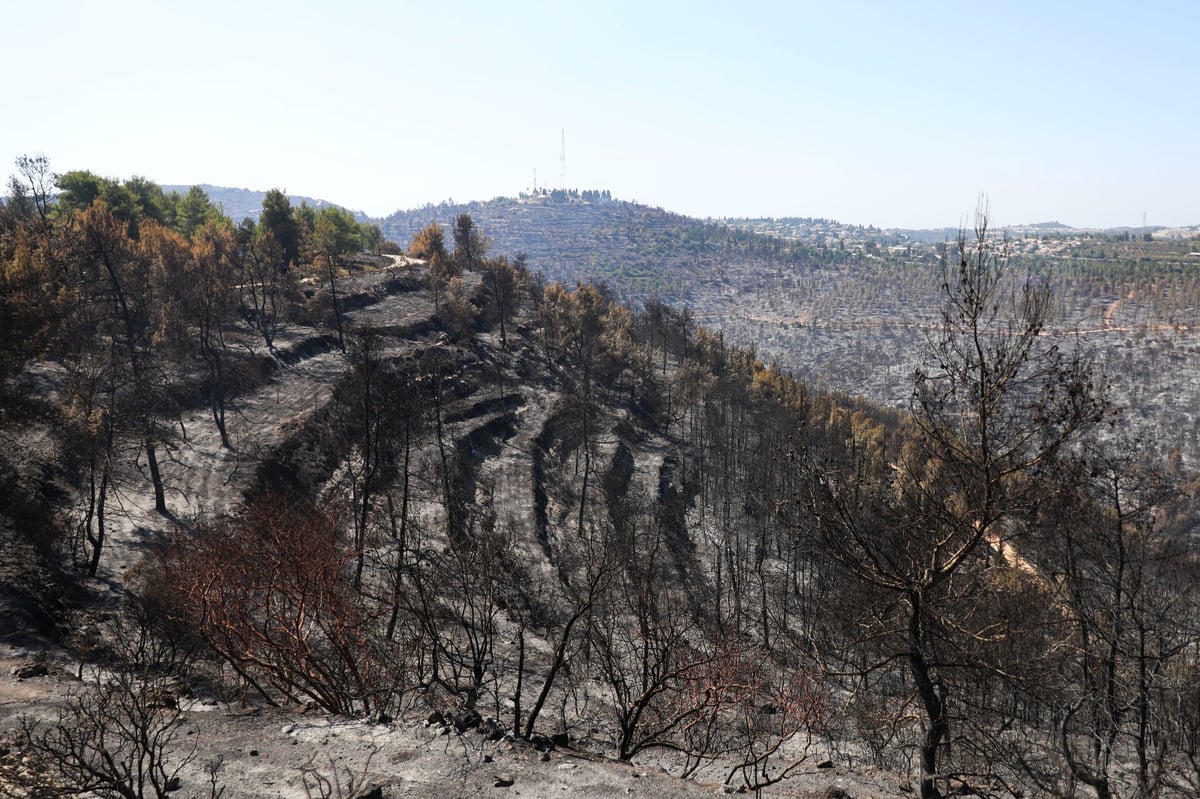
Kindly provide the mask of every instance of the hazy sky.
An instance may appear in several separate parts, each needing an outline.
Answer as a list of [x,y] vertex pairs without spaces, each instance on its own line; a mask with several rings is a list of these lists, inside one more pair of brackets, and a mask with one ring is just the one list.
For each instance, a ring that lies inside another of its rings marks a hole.
[[513,195],[532,186],[559,186],[561,133],[565,129],[567,187],[608,189],[615,195],[697,216],[821,216],[879,226],[934,227],[958,225],[986,193],[998,225],[1055,220],[1081,226],[1180,224],[1200,223],[1200,3],[1159,1],[823,2],[490,1],[180,2],[5,0],[0,15],[2,39],[0,154],[9,173],[16,155],[45,153],[56,170],[87,169],[111,177],[144,176],[163,184],[206,183],[260,189],[279,187],[380,215],[450,198],[460,201]]

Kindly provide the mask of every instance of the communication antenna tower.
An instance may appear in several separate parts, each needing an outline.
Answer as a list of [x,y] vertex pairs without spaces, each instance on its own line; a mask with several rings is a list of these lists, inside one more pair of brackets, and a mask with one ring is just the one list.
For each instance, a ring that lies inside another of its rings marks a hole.
[[560,166],[560,189],[565,190],[566,188],[566,161],[565,138],[565,129],[563,129],[561,133]]
[[534,168],[533,173],[533,194],[536,195],[537,193],[537,179],[536,168]]

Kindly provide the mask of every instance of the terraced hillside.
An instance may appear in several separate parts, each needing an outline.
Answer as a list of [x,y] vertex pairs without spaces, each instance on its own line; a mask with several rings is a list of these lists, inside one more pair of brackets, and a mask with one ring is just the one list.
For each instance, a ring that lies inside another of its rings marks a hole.
[[[158,457],[167,510],[159,512],[144,458],[132,450],[112,469],[100,540],[81,536],[64,541],[66,561],[99,563],[74,598],[49,599],[24,581],[6,578],[0,595],[13,620],[34,614],[4,641],[4,662],[21,664],[21,653],[52,645],[50,660],[70,670],[74,649],[56,650],[53,641],[103,627],[130,595],[172,586],[154,601],[169,607],[245,565],[217,564],[234,540],[195,561],[187,553],[248,515],[282,497],[305,514],[290,521],[297,535],[310,520],[332,512],[346,540],[345,561],[379,611],[379,649],[353,668],[388,670],[358,683],[336,669],[323,677],[330,654],[277,653],[287,664],[234,654],[219,631],[202,626],[222,613],[219,597],[210,596],[197,633],[243,675],[250,705],[274,704],[303,678],[303,695],[326,711],[387,717],[410,710],[415,697],[448,715],[464,705],[486,723],[528,740],[555,733],[576,751],[656,763],[703,781],[757,784],[785,769],[824,785],[828,772],[814,770],[835,739],[814,750],[801,723],[817,700],[800,691],[796,705],[743,730],[690,741],[687,721],[697,714],[728,714],[733,706],[704,704],[670,720],[715,663],[716,645],[707,639],[719,608],[743,607],[728,580],[746,580],[748,544],[726,508],[726,493],[696,471],[698,452],[688,439],[703,423],[698,386],[676,374],[684,342],[668,317],[648,327],[595,291],[523,293],[505,344],[490,313],[485,276],[469,272],[462,279],[481,327],[455,333],[447,306],[430,291],[428,269],[397,258],[392,268],[343,277],[337,284],[349,339],[343,352],[331,327],[291,320],[267,348],[248,326],[230,330],[225,446],[199,381],[180,374],[175,385],[186,400]],[[72,479],[68,460],[48,447],[22,467],[58,484],[60,513],[74,520],[96,510]],[[214,703],[232,698],[219,681],[202,689],[172,682],[168,689],[200,727]],[[667,649],[647,655],[625,630],[631,613]],[[295,787],[305,771],[290,752],[265,745]],[[46,706],[29,705],[48,720],[65,696],[47,683]],[[792,689],[772,694],[766,663],[752,690],[782,701]],[[740,443],[719,444],[729,455],[752,446],[761,433],[739,430]],[[648,682],[635,690],[626,668],[643,657]],[[61,373],[45,364],[42,390],[52,399]],[[308,308],[327,308],[326,290],[310,284]],[[4,574],[19,573],[14,557],[37,557],[7,546]],[[242,752],[226,752],[231,778],[247,766]],[[198,761],[181,772],[191,785],[206,780]],[[663,348],[651,358],[633,342],[648,336]],[[320,658],[319,672],[297,676],[307,656]],[[23,432],[29,442],[49,435],[35,425]],[[276,795],[243,785],[238,796]],[[181,558],[192,565],[172,576],[172,563]],[[715,568],[712,551],[733,547]],[[259,534],[243,527],[239,546]],[[682,747],[683,758],[654,754]]]
[[[653,783],[668,793],[742,789],[797,796],[834,787],[875,794],[1001,791],[994,786],[1055,785],[1105,723],[1123,763],[1136,751],[1131,734],[1143,723],[1171,742],[1146,769],[1173,786],[1200,784],[1189,694],[1194,681],[1193,560],[1186,533],[1194,523],[1167,472],[1106,446],[1093,428],[1109,418],[1088,373],[1045,342],[1035,315],[1020,334],[990,318],[930,347],[957,376],[929,371],[919,384],[926,404],[911,418],[803,384],[661,303],[634,314],[597,287],[545,285],[498,260],[446,282],[422,263],[398,258],[303,282],[269,348],[247,313],[225,327],[225,440],[219,431],[203,357],[184,355],[166,376],[179,412],[156,417],[161,509],[139,427],[122,428],[102,469],[55,445],[58,432],[37,417],[8,429],[28,446],[20,467],[63,525],[55,548],[37,553],[32,529],[8,521],[2,601],[23,624],[0,643],[13,672],[6,680],[0,782],[7,791],[81,778],[66,729],[126,719],[106,698],[132,702],[135,722],[171,743],[152,756],[192,788],[235,779],[241,796],[292,796],[335,778],[357,788],[369,775],[385,796],[449,785],[460,791],[527,783],[542,795],[572,783],[537,775],[537,763],[570,758],[666,769]],[[980,378],[954,341],[987,341],[987,355],[1015,371],[983,369],[997,403],[979,413],[953,393]],[[47,403],[64,394],[69,362],[35,361],[27,375]],[[1149,659],[1166,664],[1152,686],[1123,680],[1120,694],[1096,688],[1095,668],[1135,675]],[[1130,575],[1159,586],[1111,615],[1091,610]],[[21,579],[20,557],[35,557],[72,592],[53,598]],[[1076,716],[1077,707],[1117,701],[1153,709],[1153,717]],[[1152,615],[1164,635],[1129,643]],[[1122,515],[1116,528],[1106,525],[1113,484]],[[1114,765],[1111,780],[1131,785],[1139,776]],[[283,708],[303,708],[314,717],[293,724]],[[1122,636],[1122,647],[1097,651],[1105,636]],[[21,710],[33,709],[37,725],[19,724]],[[499,302],[505,273],[517,288]]]

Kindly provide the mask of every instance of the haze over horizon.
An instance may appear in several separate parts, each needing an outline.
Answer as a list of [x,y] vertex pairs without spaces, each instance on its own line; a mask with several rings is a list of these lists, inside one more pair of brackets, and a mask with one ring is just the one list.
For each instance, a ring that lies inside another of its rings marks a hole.
[[938,228],[965,221],[980,193],[987,195],[999,226],[1058,221],[1081,227],[1195,224],[1200,221],[1194,198],[1200,175],[1194,140],[1200,109],[1191,101],[1200,71],[1191,46],[1200,8],[1186,2],[1039,4],[1026,0],[981,9],[935,1],[913,8],[874,3],[608,3],[581,8],[529,2],[439,4],[218,2],[197,6],[118,0],[105,4],[51,0],[5,10],[9,67],[0,79],[11,121],[0,128],[0,154],[9,172],[17,155],[43,153],[57,170],[86,169],[111,177],[142,175],[162,184],[204,183],[258,189],[276,187],[358,208],[375,217],[444,200],[484,200],[529,189],[560,186],[560,149],[565,129],[567,188],[594,189],[697,217],[814,216],[879,227]]

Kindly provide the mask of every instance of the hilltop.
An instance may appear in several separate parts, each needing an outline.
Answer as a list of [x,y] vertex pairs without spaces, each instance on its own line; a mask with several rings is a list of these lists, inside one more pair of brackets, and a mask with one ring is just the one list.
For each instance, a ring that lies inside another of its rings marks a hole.
[[755,234],[718,222],[698,220],[652,207],[607,198],[597,191],[594,199],[570,194],[515,198],[497,198],[487,202],[436,205],[393,214],[378,222],[387,237],[406,244],[416,232],[432,221],[449,228],[460,213],[468,213],[486,233],[495,251],[513,254],[524,253],[529,268],[554,282],[604,282],[620,297],[635,303],[652,297],[687,304],[710,294],[740,289],[759,280],[758,273],[784,268],[799,270],[812,262],[810,250],[781,239]]

